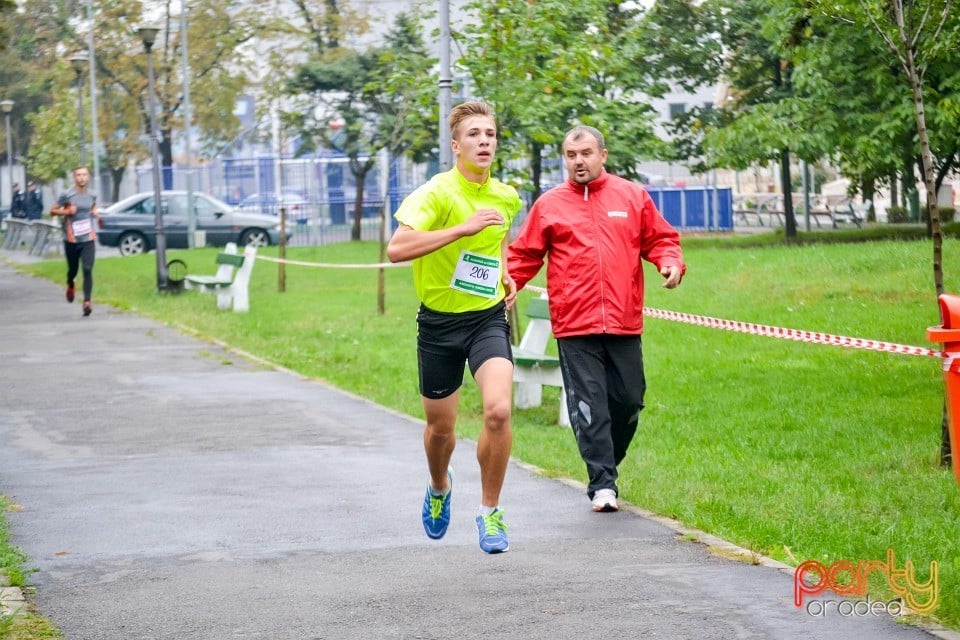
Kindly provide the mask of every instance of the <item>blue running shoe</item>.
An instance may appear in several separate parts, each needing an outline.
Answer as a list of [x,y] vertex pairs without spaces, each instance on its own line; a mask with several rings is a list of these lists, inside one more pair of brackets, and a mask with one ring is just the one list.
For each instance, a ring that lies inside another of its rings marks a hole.
[[479,536],[479,545],[484,552],[492,554],[506,552],[509,548],[509,543],[505,532],[506,526],[503,520],[503,511],[496,507],[489,516],[477,516],[476,520]]
[[432,539],[440,539],[445,535],[451,518],[451,500],[453,479],[452,478],[452,469],[448,469],[449,489],[445,495],[435,495],[429,484],[422,509],[422,521],[427,536]]

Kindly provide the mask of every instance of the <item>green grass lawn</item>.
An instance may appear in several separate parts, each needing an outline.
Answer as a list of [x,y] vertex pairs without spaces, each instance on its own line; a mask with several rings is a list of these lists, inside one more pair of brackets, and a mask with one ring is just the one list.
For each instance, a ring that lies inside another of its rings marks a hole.
[[[938,465],[943,390],[938,359],[778,340],[647,318],[644,345],[648,392],[636,440],[621,470],[621,498],[782,561],[884,560],[892,548],[900,566],[910,559],[924,578],[932,560],[939,563],[939,604],[934,616],[944,625],[960,629],[960,490],[951,472]],[[287,292],[277,292],[277,265],[259,261],[252,277],[250,314],[216,311],[214,298],[193,292],[159,296],[155,291],[155,256],[97,259],[95,304],[110,304],[195,331],[413,416],[422,417],[417,387],[414,316],[417,304],[408,268],[386,269],[386,314],[377,315],[377,271],[287,267]],[[938,324],[929,241],[880,240],[868,243],[733,247],[721,240],[691,238],[684,246],[689,272],[680,288],[666,292],[652,269],[648,269],[648,307],[927,347],[925,327]],[[514,456],[557,476],[586,480],[571,432],[556,426],[557,392],[547,389],[543,408],[516,411]],[[370,242],[287,250],[291,259],[320,262],[377,263],[378,247]],[[472,382],[465,387],[460,435],[475,439],[480,425],[480,402]],[[960,241],[948,238],[944,245],[946,290],[960,290]],[[196,273],[213,273],[215,250],[170,251]],[[60,283],[64,269],[60,260],[23,267]],[[890,599],[891,593],[871,580],[871,599]],[[275,247],[261,252],[275,257]]]
[[[12,504],[4,495],[0,494],[0,586],[10,585],[23,588],[26,586],[28,560],[21,550],[9,542],[10,535],[3,515],[8,511],[18,510],[18,505]],[[0,638],[7,640],[34,640],[38,638],[62,638],[60,632],[52,627],[48,621],[32,613],[28,604],[26,611],[18,611],[8,615],[0,615]]]

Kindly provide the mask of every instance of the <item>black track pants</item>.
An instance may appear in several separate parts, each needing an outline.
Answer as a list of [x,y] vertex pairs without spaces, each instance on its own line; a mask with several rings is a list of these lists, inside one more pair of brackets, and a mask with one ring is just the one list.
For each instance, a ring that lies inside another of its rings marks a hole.
[[93,270],[96,244],[95,240],[78,243],[64,242],[64,247],[67,264],[67,286],[73,286],[81,265],[83,270],[83,301],[91,301],[93,282]]
[[624,458],[636,430],[646,388],[643,367],[641,336],[621,336],[604,334],[562,338],[558,339],[560,361],[571,425],[589,476],[588,496],[592,499],[597,490],[606,488],[617,491],[617,466]]

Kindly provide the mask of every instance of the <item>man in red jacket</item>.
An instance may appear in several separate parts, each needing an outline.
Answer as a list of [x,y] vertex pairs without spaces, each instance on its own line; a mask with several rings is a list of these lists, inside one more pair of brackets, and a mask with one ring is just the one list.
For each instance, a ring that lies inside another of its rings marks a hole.
[[563,140],[563,153],[569,180],[543,194],[532,207],[518,235],[509,247],[508,270],[518,290],[539,272],[548,253],[547,284],[552,328],[557,341],[571,424],[589,476],[588,495],[595,511],[617,511],[617,467],[624,458],[635,432],[645,392],[641,339],[644,284],[642,259],[654,264],[665,280],[663,287],[676,288],[686,270],[678,232],[662,217],[647,192],[637,184],[605,172],[607,152],[602,134],[594,127],[578,126],[569,131]]

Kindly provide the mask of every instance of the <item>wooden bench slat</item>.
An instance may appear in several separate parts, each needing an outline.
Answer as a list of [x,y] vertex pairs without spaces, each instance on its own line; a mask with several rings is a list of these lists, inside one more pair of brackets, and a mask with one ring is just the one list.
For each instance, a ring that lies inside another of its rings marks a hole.
[[513,346],[512,351],[515,364],[527,366],[538,366],[556,368],[560,366],[559,357],[546,354],[539,354]]
[[213,276],[187,275],[185,280],[194,284],[212,286],[228,286],[232,284],[232,281],[226,280],[220,280]]
[[216,264],[228,264],[237,267],[241,267],[244,261],[244,257],[242,254],[222,253],[218,253],[216,259]]
[[532,298],[529,302],[527,307],[526,314],[529,318],[535,318],[549,320],[550,318],[548,300],[544,298]]

